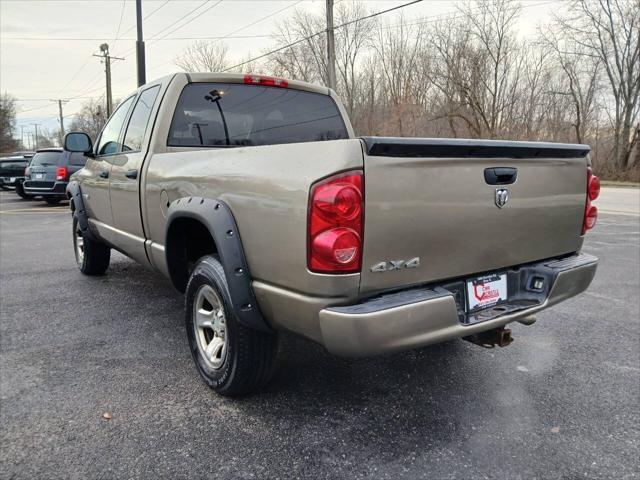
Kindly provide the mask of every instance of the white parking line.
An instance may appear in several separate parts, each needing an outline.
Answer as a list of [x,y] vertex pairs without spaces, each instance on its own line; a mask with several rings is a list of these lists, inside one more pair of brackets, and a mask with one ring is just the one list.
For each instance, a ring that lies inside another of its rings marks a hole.
[[63,206],[65,207],[50,207],[34,208],[20,209],[4,210],[0,210],[0,214],[23,213],[32,213],[55,212],[59,213],[62,212],[70,212],[69,207]]

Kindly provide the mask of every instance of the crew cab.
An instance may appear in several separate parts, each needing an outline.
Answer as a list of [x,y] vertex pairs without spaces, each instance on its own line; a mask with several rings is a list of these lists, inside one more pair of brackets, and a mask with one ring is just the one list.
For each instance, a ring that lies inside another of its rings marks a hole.
[[356,137],[343,107],[333,91],[317,85],[257,75],[178,73],[145,85],[120,103],[94,144],[83,132],[68,133],[64,148],[88,155],[86,166],[73,175],[67,189],[73,216],[75,258],[83,274],[104,274],[113,248],[170,279],[176,289],[186,294],[185,322],[189,346],[198,371],[209,387],[224,395],[244,395],[266,384],[273,368],[279,330],[292,332],[323,345],[331,353],[347,356],[368,356],[411,349],[460,337],[485,346],[506,345],[511,339],[508,323],[534,323],[535,313],[586,290],[594,276],[598,259],[581,251],[585,235],[596,223],[599,179],[591,173],[588,145],[452,139]]

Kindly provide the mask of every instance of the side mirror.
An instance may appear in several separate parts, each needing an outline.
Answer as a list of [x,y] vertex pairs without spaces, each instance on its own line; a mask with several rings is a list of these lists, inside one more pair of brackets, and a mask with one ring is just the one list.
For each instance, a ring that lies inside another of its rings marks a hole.
[[92,154],[93,146],[91,138],[85,133],[81,132],[71,132],[66,134],[64,140],[64,149],[71,152],[81,152],[87,155]]

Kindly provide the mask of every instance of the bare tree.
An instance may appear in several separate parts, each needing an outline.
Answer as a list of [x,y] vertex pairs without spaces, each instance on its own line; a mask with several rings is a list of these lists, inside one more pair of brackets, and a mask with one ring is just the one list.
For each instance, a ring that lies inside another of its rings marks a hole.
[[[399,14],[368,18],[368,3],[342,2],[336,6],[336,54],[337,90],[358,134],[504,138],[589,143],[592,147],[594,164],[600,173],[618,178],[640,176],[639,120],[640,72],[640,0],[570,0],[554,10],[564,10],[535,37],[521,38],[518,29],[523,7],[515,0],[461,0],[455,13],[440,19],[408,19]],[[248,60],[236,72],[259,72],[326,85],[326,44],[324,15],[299,10],[278,24],[264,58],[257,62]],[[227,50],[223,44],[198,42],[176,59],[176,64],[187,70],[225,70]]]
[[614,138],[613,156],[618,169],[624,169],[630,166],[631,153],[638,138],[634,133],[638,127],[638,118],[640,108],[640,0],[573,0],[568,15],[555,17],[555,23],[571,43],[581,48],[574,53],[580,57],[597,59],[602,66],[608,81],[609,92],[613,100],[614,106],[613,118]]
[[226,69],[228,66],[227,54],[229,49],[225,43],[200,40],[190,45],[183,53],[174,59],[174,64],[185,71],[192,72],[220,72]]
[[575,141],[580,143],[584,142],[588,131],[596,123],[597,97],[600,88],[601,66],[601,59],[597,56],[590,55],[584,46],[565,36],[563,30],[558,30],[557,25],[550,25],[547,29],[542,31],[542,44],[544,48],[552,52],[553,63],[552,68],[563,73],[564,81],[548,92],[553,96],[560,95],[565,95],[569,97],[574,111],[572,123],[575,133]]
[[322,17],[303,10],[296,10],[291,18],[279,23],[276,28],[276,32],[273,36],[276,48],[292,44],[293,45],[270,56],[267,61],[266,66],[267,70],[276,75],[311,82],[326,84],[326,50],[325,39],[321,34],[325,29]]
[[515,99],[515,90],[518,84],[519,68],[521,59],[518,55],[519,46],[514,35],[515,24],[520,11],[520,5],[511,0],[478,0],[476,10],[473,3],[464,3],[458,8],[463,16],[461,28],[466,30],[470,38],[471,69],[473,73],[471,77],[473,83],[464,87],[464,94],[482,129],[482,134],[494,138],[498,137],[509,120],[508,114]]
[[10,152],[17,149],[18,145],[18,141],[13,136],[13,130],[15,126],[16,117],[15,98],[6,93],[0,95],[0,152]]
[[341,3],[337,9],[336,16],[337,26],[344,25],[336,30],[336,68],[338,76],[338,91],[350,116],[354,118],[357,114],[356,105],[361,100],[367,84],[363,84],[359,61],[365,50],[370,44],[373,36],[373,32],[376,22],[375,18],[369,18],[360,21],[356,20],[366,17],[367,11],[363,3],[355,3],[351,4]]
[[87,133],[95,142],[106,121],[105,114],[106,113],[103,108],[103,99],[96,99],[94,100],[90,100],[82,104],[80,111],[74,116],[74,118],[68,127],[68,131],[79,131]]
[[408,119],[414,127],[417,111],[415,98],[418,93],[417,88],[418,67],[422,51],[424,35],[421,25],[406,25],[404,18],[401,14],[396,25],[388,23],[379,27],[373,48],[377,55],[377,67],[380,73],[381,101],[390,107],[390,119],[397,125],[397,135],[407,135]]

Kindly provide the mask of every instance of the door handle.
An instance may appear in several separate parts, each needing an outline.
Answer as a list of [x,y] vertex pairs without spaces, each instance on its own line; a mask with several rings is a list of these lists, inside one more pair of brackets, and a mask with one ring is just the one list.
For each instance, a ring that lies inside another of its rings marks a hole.
[[484,170],[484,177],[487,184],[492,185],[504,185],[511,184],[515,182],[517,178],[517,169],[510,167],[497,167],[493,168],[488,168]]
[[126,171],[124,175],[128,178],[131,179],[137,179],[138,174],[138,170],[134,169],[132,169],[127,171]]
[[99,175],[100,177],[105,179],[109,177],[109,172],[107,171],[101,171]]

